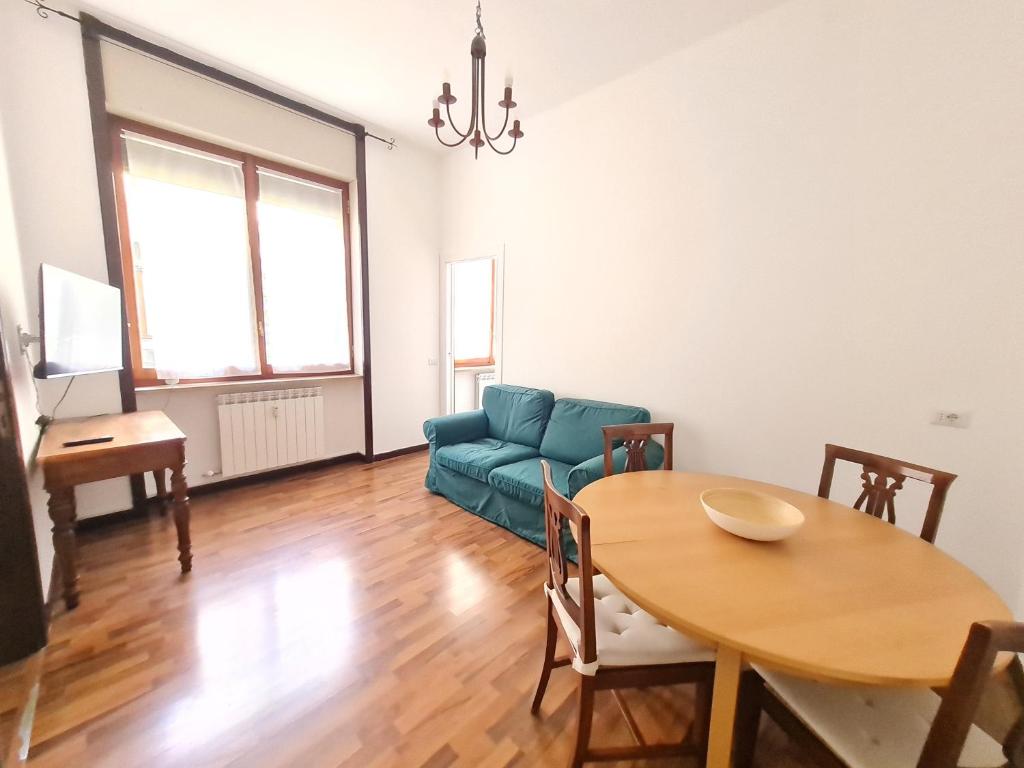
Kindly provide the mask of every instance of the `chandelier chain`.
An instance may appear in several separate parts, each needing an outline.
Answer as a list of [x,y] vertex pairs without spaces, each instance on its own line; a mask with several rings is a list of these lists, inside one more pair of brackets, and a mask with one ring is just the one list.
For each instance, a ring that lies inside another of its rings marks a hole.
[[485,34],[482,26],[481,9],[481,4],[480,0],[477,0],[476,11],[476,32],[481,38],[486,39],[486,35]]

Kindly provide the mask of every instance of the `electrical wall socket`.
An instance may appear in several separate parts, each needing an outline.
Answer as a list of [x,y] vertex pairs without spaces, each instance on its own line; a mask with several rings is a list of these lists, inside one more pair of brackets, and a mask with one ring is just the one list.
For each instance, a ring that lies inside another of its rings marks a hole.
[[933,416],[931,423],[935,425],[959,428],[968,428],[970,421],[969,414],[961,412],[947,411],[936,411]]
[[428,357],[427,361],[427,365],[431,367],[435,367],[438,363],[437,358],[433,357]]

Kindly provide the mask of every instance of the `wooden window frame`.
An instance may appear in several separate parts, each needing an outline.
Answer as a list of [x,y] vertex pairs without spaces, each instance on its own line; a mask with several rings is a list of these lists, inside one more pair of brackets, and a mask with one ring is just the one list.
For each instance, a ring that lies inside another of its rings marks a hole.
[[[354,352],[352,264],[352,232],[350,218],[350,183],[327,176],[116,115],[108,114],[112,149],[112,161],[125,298],[132,365],[133,384],[136,388],[166,384],[166,379],[157,376],[156,369],[142,367],[141,331],[144,319],[139,316],[139,300],[136,289],[134,257],[129,228],[124,182],[123,131],[129,131],[241,163],[243,176],[257,343],[260,372],[226,376],[182,379],[177,383],[191,384],[252,381],[354,375]],[[258,207],[259,189],[258,172],[261,168],[339,190],[342,195],[342,214],[344,235],[349,364],[347,368],[329,371],[305,372],[274,372],[267,360],[265,335],[264,303],[259,235]],[[493,342],[493,302],[492,298],[492,346]]]
[[495,298],[496,300],[495,289],[496,259],[491,258],[491,288],[489,353],[486,358],[479,358],[457,359],[453,362],[456,369],[463,368],[490,366],[495,366],[494,346]]

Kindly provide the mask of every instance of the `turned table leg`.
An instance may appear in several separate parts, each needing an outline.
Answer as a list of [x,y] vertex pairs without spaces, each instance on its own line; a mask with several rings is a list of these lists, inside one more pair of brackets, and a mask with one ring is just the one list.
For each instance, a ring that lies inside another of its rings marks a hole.
[[153,471],[160,511],[160,515],[166,515],[169,505],[169,498],[167,489],[165,469],[161,468]]
[[73,486],[49,489],[48,511],[53,522],[52,537],[56,557],[58,561],[63,585],[63,596],[67,610],[73,609],[78,605],[79,597],[75,529],[75,500]]
[[187,485],[184,474],[184,467],[187,462],[182,458],[181,462],[171,469],[171,485],[173,497],[173,511],[178,540],[179,559],[182,574],[190,572],[192,559],[190,535],[190,509]]

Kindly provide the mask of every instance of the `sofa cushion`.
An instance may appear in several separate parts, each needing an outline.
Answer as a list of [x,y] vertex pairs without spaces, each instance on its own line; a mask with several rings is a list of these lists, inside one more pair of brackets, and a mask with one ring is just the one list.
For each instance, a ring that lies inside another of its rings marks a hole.
[[502,384],[488,386],[483,393],[483,407],[488,419],[488,436],[495,439],[539,448],[554,402],[554,395],[550,391]]
[[[491,471],[488,477],[488,483],[500,492],[522,502],[539,507],[543,502],[543,478],[540,457],[535,457],[499,467]],[[564,495],[568,495],[568,474],[572,466],[549,458],[553,483],[556,489]]]
[[564,398],[555,402],[540,448],[541,456],[574,466],[604,452],[602,426],[630,423],[649,423],[651,419],[649,411],[644,408],[590,400]]
[[517,444],[491,438],[482,438],[474,441],[444,446],[436,451],[436,460],[440,465],[483,482],[487,482],[489,473],[496,467],[539,456],[537,448]]

